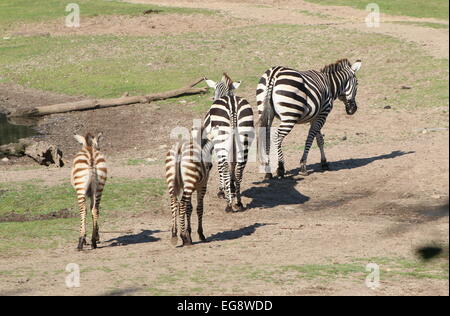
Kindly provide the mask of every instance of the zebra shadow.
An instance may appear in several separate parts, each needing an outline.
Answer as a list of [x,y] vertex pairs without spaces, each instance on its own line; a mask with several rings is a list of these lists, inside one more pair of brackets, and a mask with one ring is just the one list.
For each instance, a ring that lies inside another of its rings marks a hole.
[[262,187],[254,186],[242,192],[242,196],[252,198],[251,202],[247,204],[246,209],[257,208],[270,208],[285,205],[297,205],[302,204],[310,200],[310,198],[299,192],[295,187],[299,181],[303,180],[303,178],[296,179],[288,176],[282,179],[276,179],[266,180],[259,182],[255,182],[252,184],[259,184],[268,183],[268,186]]
[[220,241],[237,239],[242,237],[245,236],[249,236],[253,234],[256,230],[258,228],[263,226],[270,225],[271,224],[263,223],[256,223],[249,226],[243,227],[239,229],[234,230],[230,230],[217,233],[210,236],[207,239],[208,242]]
[[[410,151],[406,152],[397,150],[390,153],[366,158],[346,159],[337,161],[333,161],[329,162],[330,169],[325,171],[337,171],[349,169],[353,169],[365,166],[377,160],[390,159],[396,158],[405,155],[415,153],[415,151]],[[308,169],[312,169],[314,173],[315,172],[324,172],[321,167],[321,163],[315,163],[317,164],[308,165]],[[294,175],[298,174],[301,168],[296,168],[289,171],[289,174]]]
[[[163,232],[160,230],[142,230],[140,233],[136,234],[129,235],[125,235],[105,241],[105,243],[110,243],[107,247],[124,246],[132,244],[138,244],[158,241],[161,239],[151,236],[156,233]],[[104,247],[100,247],[98,248],[102,248]]]

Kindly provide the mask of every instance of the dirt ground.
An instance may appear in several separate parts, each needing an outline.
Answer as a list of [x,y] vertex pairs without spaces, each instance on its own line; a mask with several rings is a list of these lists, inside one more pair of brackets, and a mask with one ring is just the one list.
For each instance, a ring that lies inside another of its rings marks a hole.
[[[311,151],[308,164],[315,171],[307,177],[296,176],[302,146],[307,134],[307,126],[297,126],[285,141],[285,155],[288,178],[264,182],[255,162],[248,163],[242,187],[246,211],[234,214],[223,213],[224,201],[217,198],[217,170],[212,173],[205,205],[204,228],[208,243],[196,243],[191,247],[173,247],[170,243],[170,218],[168,210],[162,215],[143,214],[120,219],[120,230],[131,230],[133,234],[113,233],[103,235],[99,249],[75,252],[76,242],[51,250],[30,250],[22,257],[0,258],[0,271],[33,271],[30,276],[3,275],[0,284],[0,295],[139,295],[176,293],[222,295],[448,295],[448,280],[420,278],[383,279],[383,273],[388,273],[381,264],[380,287],[374,290],[367,287],[363,281],[346,278],[338,278],[318,283],[316,279],[297,279],[293,282],[271,282],[267,272],[279,265],[331,265],[347,264],[353,258],[416,258],[415,251],[422,246],[432,244],[448,245],[449,139],[448,129],[433,125],[449,119],[447,107],[422,109],[413,112],[399,109],[377,109],[362,105],[353,117],[346,116],[343,105],[337,102],[324,128],[325,141],[332,139],[333,144],[325,149],[332,170],[320,173],[320,154],[316,148]],[[72,138],[72,132],[84,132],[87,126],[94,132],[103,131],[105,135],[103,146],[109,162],[111,177],[146,178],[163,178],[164,171],[162,165],[126,166],[123,161],[131,157],[145,157],[161,161],[170,142],[167,131],[178,125],[189,126],[192,119],[201,117],[177,100],[163,107],[157,104],[136,105],[44,117],[37,125],[42,137],[60,146],[69,162],[79,147]],[[322,14],[332,14],[348,22],[359,18],[361,11],[341,7],[325,8],[300,1],[277,1],[278,12],[269,15],[266,7],[253,5],[272,5],[273,1],[244,1],[235,2],[189,1],[185,2],[134,0],[140,2],[218,9],[233,17],[289,23],[317,23],[321,18],[303,15],[299,21],[296,13],[287,9],[293,6]],[[24,158],[0,164],[0,182],[42,180],[47,184],[57,184],[69,180],[70,162],[62,169],[46,168],[16,171],[17,166],[28,166],[34,163]],[[448,38],[442,43],[442,35],[449,30],[422,29],[416,34],[413,27],[386,27],[376,31],[418,42],[428,41],[424,48],[430,55],[448,57]],[[10,84],[0,84],[1,106],[12,108],[17,105],[53,103],[77,98],[27,89]],[[64,282],[67,273],[63,271],[68,263],[78,263],[81,268],[81,288],[67,288]],[[242,273],[248,269],[260,269],[251,273],[265,273],[266,278],[246,278]],[[101,229],[108,230],[117,223],[101,221]],[[365,100],[364,90],[360,89],[359,100]],[[198,293],[199,279],[203,281],[203,290]],[[361,27],[348,23],[337,27]],[[388,17],[396,21],[406,17]],[[193,232],[197,228],[193,216]],[[193,241],[198,240],[194,232]]]

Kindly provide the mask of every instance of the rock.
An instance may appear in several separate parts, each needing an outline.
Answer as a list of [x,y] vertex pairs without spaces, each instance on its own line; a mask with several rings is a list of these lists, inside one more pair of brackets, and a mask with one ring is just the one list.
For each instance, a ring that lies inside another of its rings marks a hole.
[[388,105],[383,108],[385,109],[391,109],[391,106]]
[[401,89],[410,89],[413,87],[407,86],[403,85],[405,86],[401,86]]
[[344,141],[347,140],[347,136],[344,136],[340,139]]
[[0,160],[3,162],[7,162],[10,160],[6,157],[5,156],[4,158]]

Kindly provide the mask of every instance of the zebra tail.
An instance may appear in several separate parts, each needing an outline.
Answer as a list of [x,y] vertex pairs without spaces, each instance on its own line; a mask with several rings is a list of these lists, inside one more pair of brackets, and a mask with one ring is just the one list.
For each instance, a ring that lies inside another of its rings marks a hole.
[[174,193],[178,200],[178,202],[180,201],[182,196],[183,192],[184,185],[181,172],[182,149],[182,144],[178,143],[175,152],[175,170],[174,189]]
[[[275,112],[272,103],[272,95],[273,83],[270,79],[266,95],[264,99],[263,110],[259,119],[259,131],[258,135],[257,150],[260,163],[264,164],[268,164],[268,157],[270,153],[270,140],[271,142],[270,133],[270,128],[275,116]],[[263,130],[266,133],[261,134]]]

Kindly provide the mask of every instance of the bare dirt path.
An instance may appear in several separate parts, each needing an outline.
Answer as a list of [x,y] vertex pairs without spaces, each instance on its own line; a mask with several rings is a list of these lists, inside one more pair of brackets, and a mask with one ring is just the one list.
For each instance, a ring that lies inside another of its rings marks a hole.
[[436,29],[413,25],[405,25],[394,23],[400,21],[435,22],[448,24],[448,21],[387,15],[383,13],[381,7],[381,23],[379,27],[367,27],[365,20],[368,12],[347,7],[337,6],[322,6],[298,0],[279,0],[257,1],[253,0],[237,1],[217,1],[199,0],[183,1],[161,0],[129,0],[129,2],[142,3],[148,3],[169,6],[212,9],[219,10],[233,17],[259,24],[268,23],[315,25],[326,24],[341,28],[363,32],[384,34],[421,45],[428,55],[440,58],[448,58],[448,39],[449,33],[448,29]]

